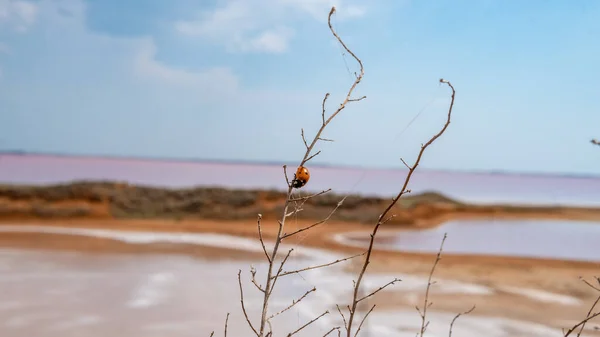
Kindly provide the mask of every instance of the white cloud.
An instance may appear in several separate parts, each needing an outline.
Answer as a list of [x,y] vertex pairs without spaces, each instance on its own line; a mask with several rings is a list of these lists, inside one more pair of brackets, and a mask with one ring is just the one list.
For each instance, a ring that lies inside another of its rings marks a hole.
[[[157,88],[179,90],[185,89],[205,93],[207,99],[222,97],[238,89],[238,79],[228,67],[210,67],[191,70],[173,67],[156,60],[157,48],[152,37],[147,36],[138,38],[109,36],[95,33],[88,30],[85,23],[85,17],[86,13],[85,4],[82,0],[40,0],[36,9],[39,28],[30,31],[32,35],[43,31],[46,38],[46,45],[39,48],[49,48],[50,53],[60,53],[59,59],[73,59],[72,66],[67,71],[74,70],[77,64],[84,71],[93,73],[91,66],[96,70],[104,68],[119,75],[117,81],[124,83],[132,81]],[[19,50],[9,50],[9,46],[0,45],[0,52],[4,49],[18,56]]]
[[35,23],[38,13],[38,9],[37,5],[29,1],[17,0],[0,0],[0,27],[4,24],[19,32],[25,32]]
[[144,39],[141,43],[135,56],[133,64],[137,74],[143,77],[161,81],[166,84],[190,86],[215,89],[232,90],[237,88],[238,82],[237,78],[229,68],[223,67],[217,67],[195,72],[169,67],[157,61],[155,57],[157,50],[155,43],[152,39]]
[[216,44],[222,44],[229,52],[255,52],[282,53],[288,50],[290,40],[294,37],[294,31],[290,26],[290,21],[308,16],[312,19],[325,22],[331,6],[336,6],[336,17],[341,20],[364,15],[366,10],[362,7],[351,5],[345,6],[341,0],[258,0],[254,1],[240,0],[227,0],[223,6],[200,13],[198,19],[191,21],[179,21],[175,23],[175,29],[182,34],[190,36],[204,38]]

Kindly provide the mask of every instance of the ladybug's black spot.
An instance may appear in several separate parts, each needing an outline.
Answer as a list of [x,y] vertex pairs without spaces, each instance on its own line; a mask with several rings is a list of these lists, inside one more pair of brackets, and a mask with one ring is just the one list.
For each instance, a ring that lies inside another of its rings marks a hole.
[[293,188],[300,188],[306,184],[306,180],[300,179],[294,179],[291,184]]

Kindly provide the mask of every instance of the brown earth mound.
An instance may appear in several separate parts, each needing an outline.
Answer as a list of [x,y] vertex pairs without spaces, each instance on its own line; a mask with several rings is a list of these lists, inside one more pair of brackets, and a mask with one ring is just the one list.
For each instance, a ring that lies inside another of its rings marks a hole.
[[[11,185],[0,185],[0,219],[36,219],[101,218],[173,219],[177,220],[190,219],[233,220],[254,219],[260,212],[265,220],[274,220],[280,217],[285,199],[285,192],[272,190],[249,190],[201,187],[182,189],[173,189],[132,185],[124,183],[76,181],[71,183],[45,186]],[[507,217],[532,216],[546,218],[573,218],[577,219],[600,218],[600,209],[555,207],[525,207],[500,205],[484,206],[461,203],[438,193],[429,192],[420,194],[403,196],[392,211],[396,216],[389,223],[410,226],[428,226],[451,218],[480,216]],[[390,202],[389,198],[365,197],[358,195],[348,195],[331,220],[358,223],[374,223],[381,212]],[[319,220],[327,217],[344,195],[329,193],[307,200],[302,207],[303,211],[297,214],[298,219]],[[307,194],[299,191],[297,197]]]

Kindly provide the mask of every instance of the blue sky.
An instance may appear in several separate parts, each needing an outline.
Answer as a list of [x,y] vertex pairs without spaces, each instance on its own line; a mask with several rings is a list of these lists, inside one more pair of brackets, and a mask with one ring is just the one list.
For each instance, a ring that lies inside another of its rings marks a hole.
[[370,1],[294,0],[127,0],[0,0],[0,149],[85,154],[297,162],[305,150],[299,133],[302,126],[310,137],[319,127],[321,98],[330,91],[329,110],[338,105],[353,79],[356,64],[335,42],[325,23],[332,3],[339,9],[333,20],[334,27],[364,63],[366,74],[356,93],[368,99],[348,106],[323,135],[336,141],[318,145],[323,152],[315,162],[373,167],[401,167],[400,157],[413,161],[420,147],[443,123],[451,91],[437,81],[442,77],[451,81],[457,90],[454,118],[446,134],[428,151],[421,165],[433,169],[600,174],[600,148],[589,143],[590,138],[600,137],[600,1],[485,0],[457,1],[374,0]]

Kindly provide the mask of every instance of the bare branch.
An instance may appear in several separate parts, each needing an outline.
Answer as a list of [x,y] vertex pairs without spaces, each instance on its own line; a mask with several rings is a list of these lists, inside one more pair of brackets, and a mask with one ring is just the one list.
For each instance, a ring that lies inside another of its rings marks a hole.
[[302,330],[319,319],[325,315],[329,313],[329,311],[327,311],[325,312],[314,319],[308,322],[293,332],[288,334],[287,337],[290,337]]
[[259,333],[257,331],[252,324],[248,316],[245,306],[244,301],[242,284],[241,279],[241,270],[239,270],[238,275],[238,280],[240,292],[240,300],[243,313],[248,324],[252,330],[256,335],[256,336],[260,337]]
[[306,271],[325,267],[329,266],[349,260],[357,257],[366,254],[366,252],[362,253],[334,261],[329,263],[309,267],[292,271],[286,272],[284,272],[277,276],[278,277],[282,277],[287,275],[294,274]]
[[332,139],[328,139],[319,137],[318,140],[330,142],[334,142],[334,140]]
[[374,227],[371,236],[365,260],[354,286],[352,307],[349,306],[349,316],[347,328],[347,337],[351,337],[352,326],[356,309],[359,290],[362,280],[369,264],[373,249],[375,237],[384,220],[388,218],[388,214],[398,201],[408,190],[407,188],[412,176],[419,164],[426,149],[444,133],[450,124],[455,98],[455,90],[450,82],[442,79],[440,79],[440,83],[445,83],[452,89],[451,101],[448,110],[446,122],[439,132],[432,137],[428,142],[422,145],[414,164],[411,166],[400,191],[379,217],[378,221]]
[[449,333],[448,337],[451,337],[452,335],[453,330],[453,326],[455,322],[460,316],[469,314],[476,308],[475,305],[472,308],[467,311],[460,313],[459,313],[455,316],[451,322],[449,329]]
[[[600,291],[600,287],[599,289],[598,287],[593,285],[588,281],[580,277],[580,280],[593,289],[597,291]],[[596,278],[596,279],[600,285],[600,278]]]
[[403,158],[400,158],[400,159],[405,166],[410,170],[411,168],[405,161]]
[[328,189],[311,195],[309,195],[297,198],[293,198],[288,201],[294,202],[299,201],[303,201],[319,196],[327,193],[331,191],[331,188]]
[[257,222],[259,238],[264,253],[268,261],[271,262],[271,260],[267,252],[265,244],[263,238],[262,234],[261,225],[262,214],[258,214]]
[[294,210],[286,214],[285,215],[286,218],[294,215],[295,214],[296,214],[302,211],[304,209],[300,208],[295,208]]
[[230,313],[227,313],[226,319],[225,322],[224,333],[224,337],[228,337],[227,336],[228,320]]
[[357,102],[362,100],[366,98],[366,96],[362,96],[362,97],[354,99],[349,99],[348,102]]
[[364,68],[362,62],[346,45],[335,31],[331,23],[331,17],[336,11],[335,7],[332,7],[328,17],[328,25],[330,30],[333,35],[342,46],[357,62],[360,68],[360,72],[351,86],[344,100],[336,110],[326,119],[325,116],[325,103],[330,94],[326,94],[322,104],[322,125],[314,139],[309,146],[309,148],[300,164],[300,166],[318,154],[310,156],[310,153],[327,125],[344,109],[345,109],[348,103],[352,101],[351,97],[359,83],[360,83],[364,75]]
[[[600,300],[600,294],[593,303],[585,317],[588,318],[591,316],[594,309]],[[577,337],[580,337],[584,329],[587,322],[588,321],[582,321],[580,329],[577,334]],[[600,291],[597,287],[594,286],[586,280],[582,279],[582,281],[595,290]],[[600,279],[597,279],[599,282],[600,284]]]
[[425,332],[429,322],[426,322],[427,309],[429,308],[431,304],[429,301],[429,294],[432,283],[432,277],[436,267],[441,258],[441,254],[445,240],[446,240],[447,234],[445,233],[436,257],[435,261],[429,274],[427,287],[426,288],[424,303],[423,311],[418,310],[421,316],[422,322],[420,332],[420,337],[423,337],[424,332]]
[[308,149],[308,147],[309,147],[305,137],[304,131],[303,127],[301,130],[301,136],[303,141],[306,148]]
[[288,189],[291,190],[291,185],[290,181],[288,177],[287,170],[287,165],[283,165],[284,174],[286,182],[287,186],[288,184]]
[[579,326],[583,326],[585,324],[590,320],[596,317],[600,316],[600,312],[598,312],[591,315],[588,315],[588,317],[572,327],[572,328],[568,330],[564,336],[565,337],[566,337],[570,336],[572,332],[578,328]]
[[592,139],[590,142],[595,145],[600,145],[600,141],[599,141],[596,139]]
[[325,125],[325,112],[326,110],[325,105],[328,98],[330,94],[331,93],[326,93],[322,102],[322,125]]
[[[286,218],[291,215],[295,214],[302,209],[297,207],[295,211],[289,212],[292,197],[293,189],[287,173],[287,167],[285,164],[283,167],[287,186],[288,186],[287,197],[283,208],[282,217],[279,223],[279,227],[275,242],[269,255],[269,265],[266,277],[266,283],[264,287],[264,293],[260,323],[260,327],[257,334],[258,337],[265,337],[265,326],[269,324],[268,313],[269,300],[275,286],[277,279],[281,273],[281,269],[287,258],[291,252],[287,255],[274,278],[274,262],[276,259],[283,236]],[[299,165],[302,166],[321,152],[319,151],[314,154],[312,152],[317,141],[325,139],[321,137],[328,124],[346,107],[349,102],[354,101],[351,98],[356,88],[361,81],[364,74],[364,69],[361,60],[351,51],[347,47],[334,30],[331,24],[331,18],[335,11],[335,7],[332,7],[328,17],[328,25],[333,35],[344,48],[358,63],[360,67],[360,73],[350,87],[345,98],[338,108],[328,117],[325,116],[325,104],[330,94],[326,94],[322,102],[322,124],[310,143],[303,137],[306,149],[306,151]],[[321,223],[327,221],[330,217]]]
[[286,238],[302,232],[308,230],[326,222],[330,219],[337,210],[340,206],[341,207],[347,196],[346,196],[341,200],[340,200],[334,209],[330,212],[326,218],[313,224],[295,231],[289,234],[284,234],[281,238],[282,240]]
[[396,278],[395,279],[380,287],[376,290],[369,294],[357,300],[357,302],[360,302],[372,296],[389,286],[392,285],[397,282],[401,281],[400,279]]
[[272,292],[276,283],[277,279],[279,278],[281,273],[283,269],[283,267],[290,255],[293,251],[295,249],[291,248],[288,252],[287,254],[282,261],[276,274],[276,275],[268,279],[267,278],[267,282],[271,282],[272,280],[272,285],[270,289],[266,291]]
[[335,327],[333,328],[326,333],[323,337],[326,337],[333,332],[333,331],[338,330],[338,334],[339,332],[340,327]]
[[344,324],[344,328],[347,329],[348,329],[348,327],[346,319],[341,310],[339,306],[339,305],[336,304],[337,309],[339,313],[343,320]]
[[[305,163],[309,161],[321,153],[321,151],[319,151],[309,157],[302,162]],[[316,139],[318,139],[317,137]]]
[[298,299],[292,301],[292,304],[278,312],[270,316],[268,319],[269,320],[277,316],[290,309],[294,306],[301,301],[312,292],[316,291],[316,287],[313,287],[313,288],[309,290],[303,295]]
[[357,336],[361,328],[369,314],[373,311],[376,305],[375,303],[365,315],[361,321],[354,336],[355,337]]
[[256,277],[256,271],[254,267],[252,265],[251,268],[251,281],[255,286],[258,290],[264,293],[265,291],[258,283],[256,280],[255,275]]

